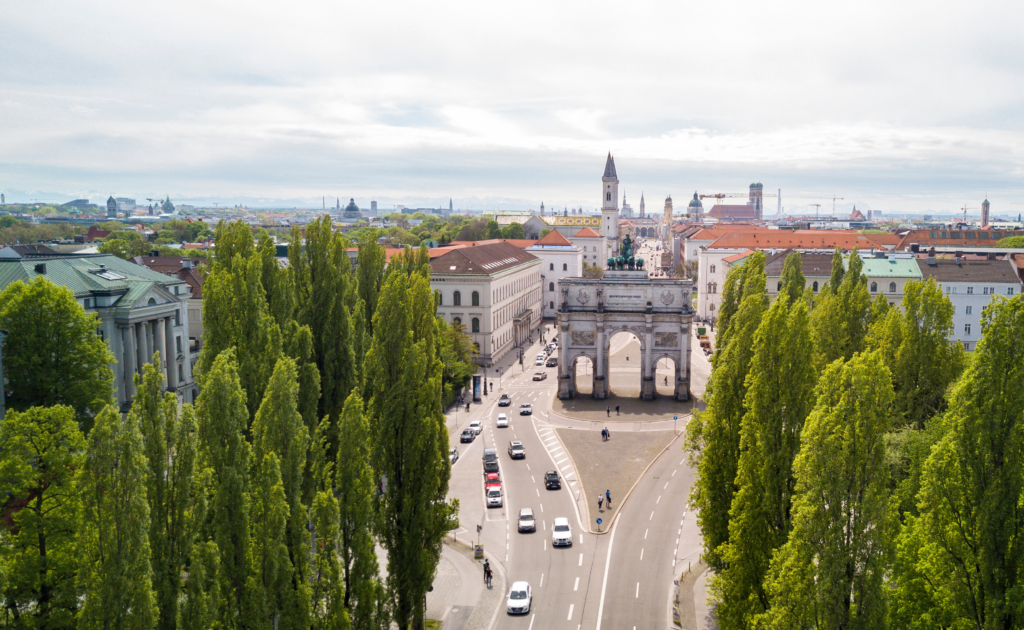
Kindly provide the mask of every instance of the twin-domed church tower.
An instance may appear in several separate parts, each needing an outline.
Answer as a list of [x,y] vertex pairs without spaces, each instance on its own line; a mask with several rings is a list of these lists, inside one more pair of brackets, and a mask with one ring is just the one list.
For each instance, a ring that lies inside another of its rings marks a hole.
[[606,257],[617,257],[619,253],[619,236],[618,221],[619,217],[618,198],[618,182],[614,160],[609,151],[602,180],[603,194],[603,201],[601,210],[602,218],[602,235],[606,243]]

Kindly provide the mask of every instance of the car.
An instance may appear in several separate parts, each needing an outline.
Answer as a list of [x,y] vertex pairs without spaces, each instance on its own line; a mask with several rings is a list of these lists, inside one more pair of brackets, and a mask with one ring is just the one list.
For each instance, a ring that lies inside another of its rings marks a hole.
[[518,519],[518,531],[521,532],[527,532],[525,531],[535,532],[535,518],[531,508],[521,508]]
[[559,517],[554,519],[552,534],[552,546],[572,546],[572,531],[568,519],[564,517]]
[[535,366],[543,366],[545,362],[545,357],[541,356],[537,358],[535,362]]
[[507,599],[507,614],[529,614],[532,604],[532,591],[529,583],[522,581],[512,583]]
[[476,434],[474,430],[470,428],[466,428],[468,429],[463,430],[460,437],[460,443],[471,443],[475,440]]
[[552,356],[547,359],[546,364],[545,362],[546,367],[555,367],[558,365],[558,361],[557,357],[553,356]]
[[500,474],[496,472],[487,473],[485,479],[485,488],[489,489],[493,487],[501,488],[501,483]]
[[519,411],[520,415],[532,415],[532,404],[522,404]]
[[508,452],[510,459],[525,459],[526,455],[525,447],[523,445],[521,441],[515,440],[509,442]]
[[503,499],[502,492],[500,487],[491,487],[486,490],[486,504],[488,508],[497,507],[502,507],[503,503]]
[[482,460],[483,462],[484,474],[491,473],[497,473],[499,470],[499,466],[497,452],[495,448],[485,448]]
[[556,470],[550,470],[545,473],[544,481],[546,489],[561,489],[561,482],[559,474]]
[[510,397],[506,394],[502,394],[498,401],[498,407],[505,407],[511,405],[511,401]]
[[459,453],[457,448],[451,448],[449,458],[451,465],[458,461],[459,457]]
[[475,420],[469,423],[469,427],[477,435],[481,433],[482,429],[482,426],[479,420]]
[[536,372],[533,376],[532,380],[535,381],[541,381],[546,379],[547,377],[547,373],[545,372]]
[[497,418],[496,423],[497,428],[508,428],[508,416],[504,413],[500,413]]

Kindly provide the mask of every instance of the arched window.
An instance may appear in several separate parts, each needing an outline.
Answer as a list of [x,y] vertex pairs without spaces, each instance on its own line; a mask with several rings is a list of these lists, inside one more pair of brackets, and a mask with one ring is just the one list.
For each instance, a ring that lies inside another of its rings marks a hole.
[[157,302],[154,297],[153,299],[152,296],[148,301],[148,305],[156,305],[157,303]]
[[443,305],[443,295],[444,294],[439,291],[437,294],[437,301],[438,305]]
[[553,310],[555,308],[554,303],[555,302],[551,301],[549,307],[549,308]]
[[472,306],[479,306],[480,304],[479,294],[477,291],[473,291],[471,296],[472,302]]
[[567,264],[565,263],[563,263],[563,271],[567,271]]
[[780,280],[777,285],[777,292],[781,292],[782,288],[782,283]]
[[554,267],[553,263],[550,263],[549,266],[549,270],[553,271],[554,269]]
[[606,194],[606,201],[611,201],[611,194],[612,193],[608,192]]
[[713,290],[712,292],[717,294],[717,282],[715,283],[713,283]]
[[872,282],[870,285],[870,292],[872,293],[876,293],[877,291],[877,282]]
[[454,317],[452,321],[454,325],[455,324],[461,325],[461,318],[459,317]]
[[479,333],[480,331],[479,319],[477,318],[472,318],[472,332],[475,333]]
[[711,265],[709,270],[713,275],[716,271],[716,267],[715,265]]
[[891,282],[889,286],[889,290],[891,294],[896,292],[896,284],[895,282]]
[[554,284],[553,282],[549,282],[549,291],[553,292],[555,290],[554,288]]
[[817,293],[819,288],[819,285],[817,281],[815,281],[812,286],[812,289],[813,293]]
[[461,306],[461,292],[456,290],[453,294],[453,305],[456,306]]
[[709,293],[710,295],[711,291],[712,283],[708,282],[707,285],[707,293]]

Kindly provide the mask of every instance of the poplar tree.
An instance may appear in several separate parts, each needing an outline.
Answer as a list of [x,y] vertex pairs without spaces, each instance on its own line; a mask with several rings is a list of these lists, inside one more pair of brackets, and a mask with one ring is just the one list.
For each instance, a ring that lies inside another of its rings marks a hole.
[[149,510],[149,545],[157,610],[157,627],[164,630],[172,630],[176,627],[182,574],[190,554],[196,525],[194,520],[197,516],[193,503],[193,490],[196,454],[195,421],[191,406],[186,407],[184,415],[180,420],[177,397],[171,392],[163,393],[163,373],[153,364],[146,364],[141,378],[137,377],[138,391],[128,416],[128,422],[137,425],[141,433],[146,463],[144,479]]
[[338,507],[338,542],[343,579],[344,607],[348,612],[355,630],[370,630],[381,627],[380,620],[376,619],[377,600],[381,597],[378,566],[372,534],[373,520],[373,473],[370,467],[369,429],[363,414],[363,400],[357,393],[352,393],[346,402],[340,421],[339,431],[344,437],[340,444],[335,467],[335,483]]
[[910,628],[959,627],[989,629],[1020,628],[1024,623],[1024,523],[1021,500],[1024,495],[1024,390],[1020,385],[1024,376],[1024,303],[1019,295],[1011,300],[998,298],[982,312],[982,337],[967,367],[950,394],[949,408],[942,421],[946,431],[925,462],[918,500],[919,518],[909,517],[899,542],[893,626]]
[[311,595],[312,630],[348,630],[351,626],[344,602],[344,589],[341,576],[339,538],[339,503],[330,490],[322,490],[316,494],[312,506],[312,518],[317,541],[313,563],[313,577]]
[[[863,264],[856,247],[850,254],[848,268],[843,273],[837,274],[837,262],[842,270],[842,257],[838,249],[833,259],[833,272],[831,280],[815,299],[811,319],[817,356],[816,364],[821,372],[825,366],[837,359],[849,360],[855,353],[864,350],[871,307],[871,300],[866,283],[866,279],[861,272]],[[842,279],[836,284],[837,277]]]
[[785,293],[788,297],[790,303],[802,297],[806,286],[806,280],[802,270],[802,258],[800,252],[793,251],[786,257],[780,279],[781,287],[779,294]]
[[797,494],[793,502],[793,525],[787,543],[775,553],[765,585],[771,607],[754,621],[760,627],[775,629],[885,628],[887,598],[883,581],[888,565],[892,529],[888,500],[884,445],[893,393],[889,374],[877,353],[858,353],[849,362],[835,361],[827,367],[817,386],[817,401],[802,430],[800,451],[794,462]]
[[[388,552],[388,589],[393,601],[394,622],[401,628],[407,628],[411,621],[415,630],[423,629],[424,597],[434,578],[444,535],[456,521],[456,506],[445,503],[451,468],[447,460],[448,437],[440,402],[441,391],[440,362],[435,355],[433,301],[428,281],[422,274],[395,269],[389,273],[383,285],[373,323],[373,341],[367,357],[367,382],[371,396],[368,406],[372,437],[372,461],[381,493],[378,505],[377,529],[381,543]],[[431,317],[422,316],[425,309]]]
[[[253,452],[258,467],[257,474],[262,484],[257,490],[262,495],[252,503],[276,519],[277,501],[275,484],[280,484],[285,502],[285,524],[283,533],[286,552],[285,560],[276,570],[281,582],[274,587],[280,589],[278,596],[281,600],[277,605],[283,616],[276,625],[281,628],[296,628],[307,627],[309,614],[307,520],[306,509],[302,501],[303,479],[311,439],[298,408],[299,385],[297,367],[292,359],[284,357],[278,361],[252,428]],[[254,512],[253,524],[266,540],[268,523],[261,523]],[[271,453],[275,456],[274,462],[267,458]],[[275,470],[262,470],[266,466],[272,466]],[[277,553],[271,549],[268,554]]]
[[799,293],[791,299],[784,291],[767,311],[754,339],[754,354],[746,381],[745,414],[742,422],[736,492],[729,516],[729,539],[721,551],[723,568],[713,580],[712,587],[719,602],[717,617],[722,629],[744,629],[750,627],[753,616],[764,612],[771,605],[763,584],[774,551],[785,543],[792,528],[791,511],[796,484],[792,463],[800,448],[800,433],[814,403],[814,390],[817,380],[813,364],[813,350],[808,327],[808,308]]
[[249,488],[250,446],[244,437],[249,417],[233,348],[216,356],[197,401],[199,451],[203,467],[209,469],[211,493],[207,523],[210,537],[216,543],[218,554],[219,603],[218,620],[226,628],[249,627],[254,624],[253,605],[250,595],[250,523]]
[[80,603],[80,593],[75,581],[79,560],[76,535],[81,517],[81,488],[73,478],[85,463],[86,442],[76,422],[74,410],[70,406],[32,407],[24,412],[9,411],[0,426],[0,486],[10,504],[23,506],[11,514],[12,523],[5,533],[5,543],[0,548],[0,558],[7,575],[4,605],[16,627],[71,628]]
[[156,625],[157,618],[154,594],[151,581],[150,549],[148,535],[150,525],[146,486],[147,463],[137,414],[130,414],[123,423],[118,412],[108,405],[98,416],[89,437],[88,455],[80,479],[84,509],[79,532],[78,552],[81,562],[78,577],[84,595],[77,628],[103,630],[148,630]]
[[188,564],[189,570],[184,582],[184,590],[181,604],[178,609],[177,626],[179,630],[205,630],[216,627],[219,612],[218,607],[220,594],[219,565],[220,554],[216,543],[211,540],[196,544],[192,547]]
[[744,275],[742,298],[739,308],[729,322],[729,341],[717,351],[713,369],[706,393],[707,406],[705,411],[698,413],[687,426],[686,448],[689,452],[691,464],[698,468],[698,477],[691,491],[691,503],[698,511],[698,521],[703,539],[705,555],[710,565],[720,570],[723,566],[720,546],[729,540],[729,514],[736,488],[736,476],[739,457],[741,423],[745,412],[744,400],[747,392],[747,378],[753,355],[755,335],[767,306],[765,292],[764,253],[758,251],[747,258],[743,266],[747,271],[731,270],[730,275]]
[[377,243],[374,232],[368,231],[361,236],[358,245],[357,268],[358,296],[363,302],[364,312],[364,320],[367,326],[367,333],[372,335],[372,318],[377,306],[378,298],[386,264],[385,249]]
[[253,472],[250,503],[252,520],[251,560],[252,564],[252,582],[251,613],[255,623],[260,627],[279,628],[302,628],[300,620],[293,616],[293,584],[294,574],[289,557],[287,538],[288,506],[277,455],[273,451],[265,453]]

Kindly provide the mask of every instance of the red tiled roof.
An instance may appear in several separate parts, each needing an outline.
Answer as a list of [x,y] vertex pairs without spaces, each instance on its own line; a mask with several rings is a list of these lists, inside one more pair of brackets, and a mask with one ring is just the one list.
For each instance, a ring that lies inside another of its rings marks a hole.
[[743,249],[767,249],[771,248],[784,249],[833,249],[837,247],[849,251],[856,247],[862,250],[879,249],[887,249],[885,241],[890,239],[879,239],[875,237],[890,235],[866,235],[851,231],[827,230],[804,230],[790,231],[773,230],[753,233],[733,233],[722,236],[709,245],[708,248]]
[[929,229],[911,230],[905,233],[896,245],[896,249],[903,251],[909,249],[911,242],[922,246],[959,247],[996,247],[1000,239],[1013,236],[1024,235],[1022,231],[994,230],[987,228],[985,229],[963,230],[943,230]]
[[97,226],[93,225],[89,229],[85,236],[86,236],[86,241],[91,241],[102,240],[106,238],[112,231],[99,229]]
[[585,227],[575,234],[572,238],[600,238],[600,235],[592,229],[588,227]]
[[432,274],[459,274],[488,275],[532,261],[540,260],[538,258],[511,243],[505,242],[499,242],[471,247],[461,247],[455,248],[441,256],[430,260]]
[[572,246],[571,242],[557,230],[553,230],[537,241],[533,244],[542,245],[549,245]]

